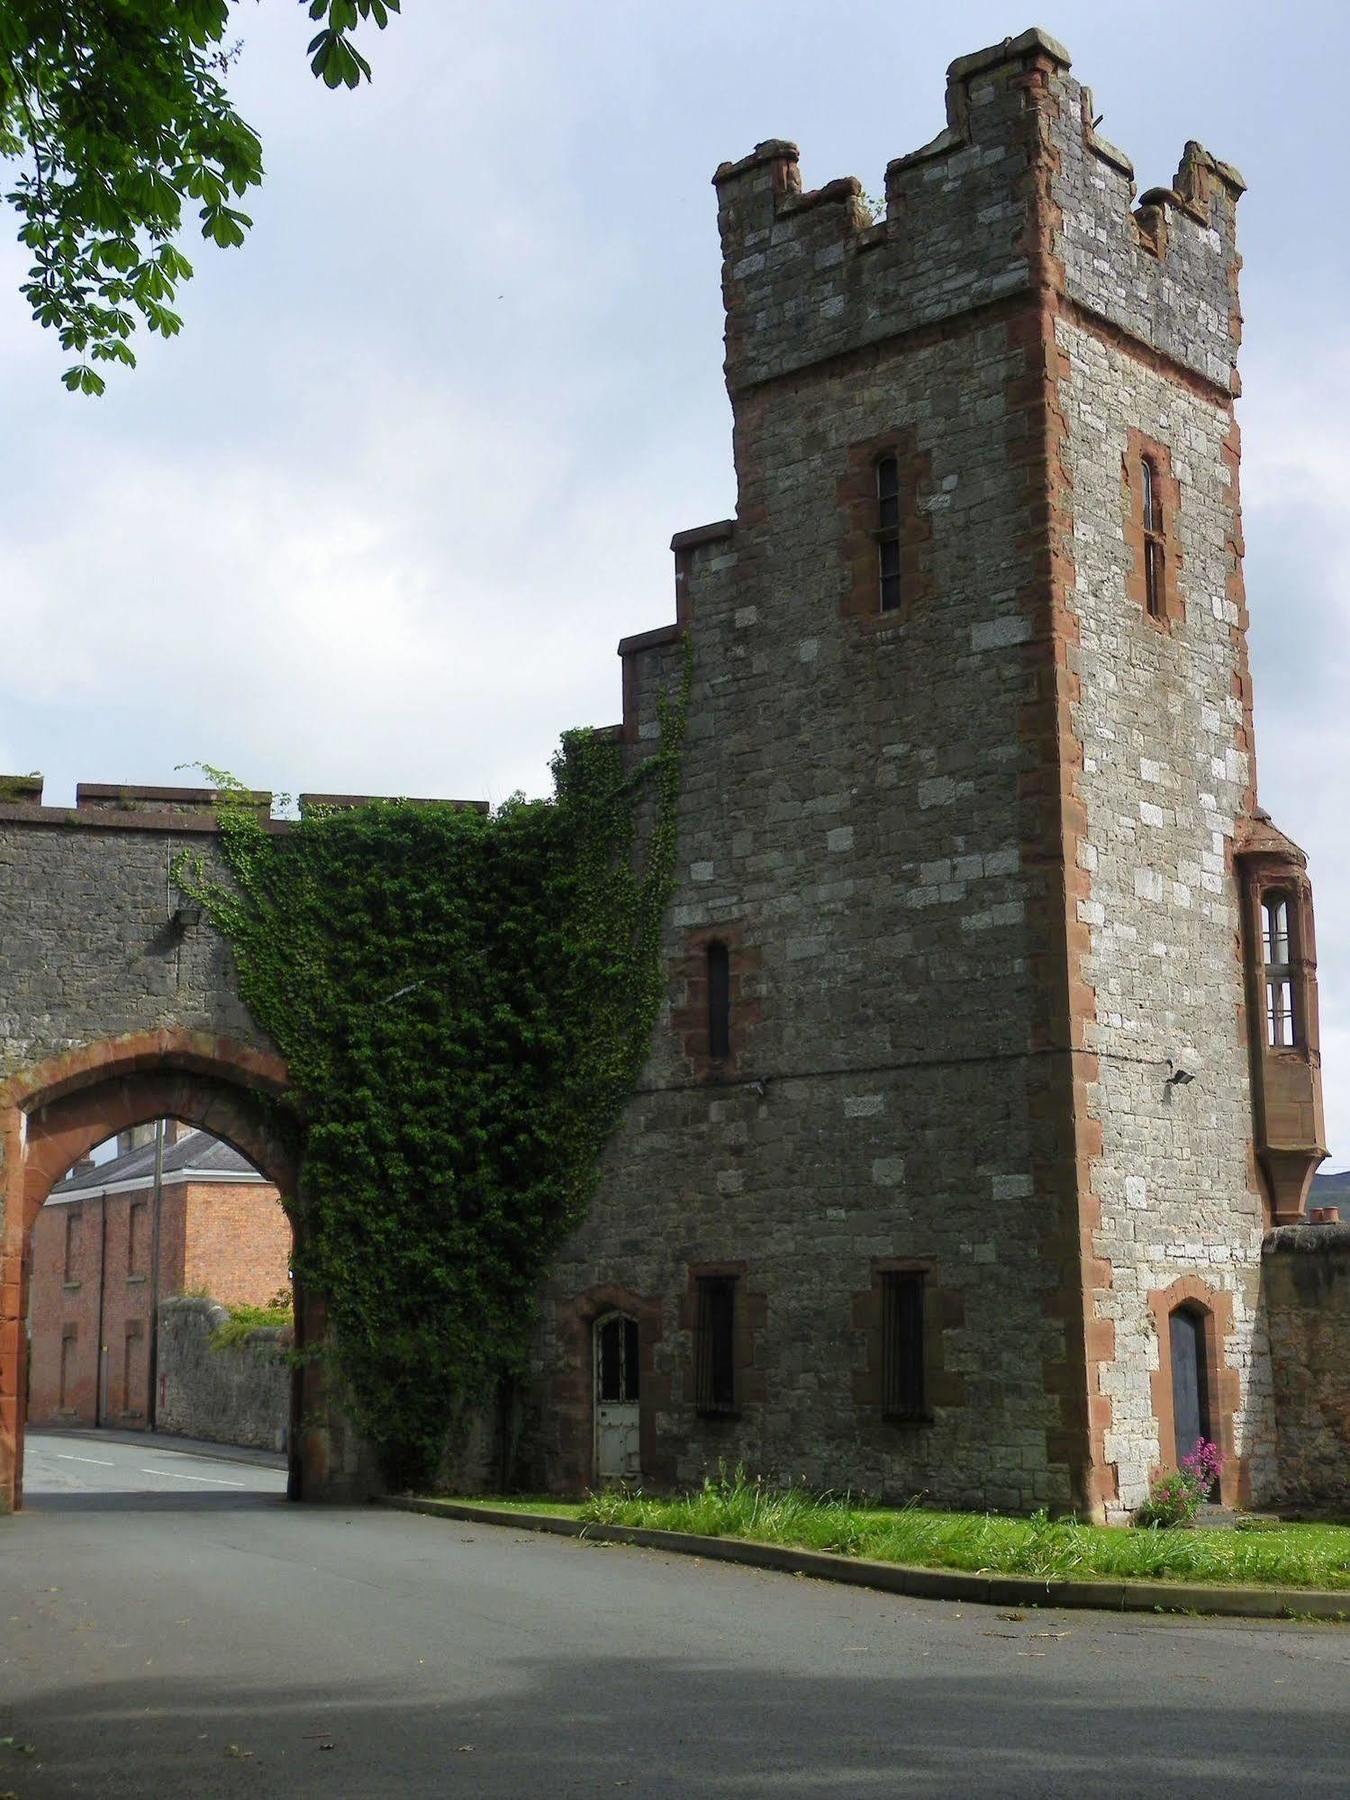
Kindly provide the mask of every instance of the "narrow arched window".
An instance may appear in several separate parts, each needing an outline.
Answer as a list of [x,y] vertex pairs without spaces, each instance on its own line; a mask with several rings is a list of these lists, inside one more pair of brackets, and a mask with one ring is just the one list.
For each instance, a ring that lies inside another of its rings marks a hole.
[[1149,456],[1141,459],[1144,554],[1145,597],[1148,614],[1156,619],[1162,617],[1165,609],[1165,551],[1163,505],[1156,465]]
[[1261,901],[1262,954],[1265,1001],[1267,1043],[1274,1047],[1293,1047],[1296,1042],[1295,990],[1290,917],[1290,897],[1285,891],[1276,891],[1263,894]]
[[879,609],[883,613],[898,610],[901,604],[900,486],[898,458],[893,454],[885,454],[876,461],[876,523],[874,531],[878,553],[878,587]]
[[731,991],[729,950],[724,943],[715,941],[707,945],[706,964],[708,1014],[708,1053],[712,1060],[725,1060],[731,1053]]

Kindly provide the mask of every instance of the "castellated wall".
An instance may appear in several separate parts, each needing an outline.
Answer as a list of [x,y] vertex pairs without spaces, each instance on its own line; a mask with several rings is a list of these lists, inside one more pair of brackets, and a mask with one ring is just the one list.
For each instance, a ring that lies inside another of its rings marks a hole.
[[[887,169],[885,220],[871,220],[853,179],[802,192],[795,147],[775,139],[717,173],[739,496],[736,524],[677,540],[681,620],[697,656],[676,898],[666,945],[676,979],[640,1097],[610,1153],[600,1200],[555,1272],[539,1349],[534,1470],[564,1485],[586,1477],[584,1380],[548,1377],[584,1355],[584,1322],[608,1304],[638,1313],[651,1344],[644,1389],[660,1427],[642,1462],[648,1478],[687,1481],[722,1458],[768,1472],[978,1505],[1080,1504],[1120,1518],[1175,1455],[1159,1329],[1178,1300],[1199,1301],[1216,1320],[1215,1427],[1231,1454],[1225,1497],[1268,1491],[1274,1473],[1270,1367],[1258,1310],[1262,1204],[1254,1169],[1232,836],[1253,803],[1232,399],[1237,387],[1236,173],[1191,144],[1171,187],[1135,199],[1130,163],[1092,129],[1092,103],[1054,41],[1035,33],[952,65],[945,132]],[[935,1289],[933,1422],[918,1428],[884,1423],[875,1402],[864,1290],[885,1258],[922,1261]],[[694,1405],[691,1270],[725,1267],[741,1274],[746,1404],[736,1420],[699,1419]],[[905,534],[906,604],[898,618],[864,617],[875,547],[854,528],[874,454],[894,446],[913,505]],[[711,934],[741,957],[745,1024],[729,1080],[712,1080],[685,1028],[704,1002],[697,957]],[[1169,617],[1145,618],[1126,467],[1148,443],[1167,474]],[[677,664],[668,633],[629,646],[626,724],[639,743],[654,731],[654,694]],[[1169,1056],[1198,1073],[1188,1088],[1167,1083]]]
[[[1047,1057],[1030,1055],[1043,1013],[1045,869],[1025,862],[1028,670],[1038,555],[1033,415],[1041,401],[1025,314],[1031,137],[1014,61],[967,108],[971,134],[888,175],[892,222],[870,225],[851,181],[801,195],[793,147],[774,142],[718,174],[739,495],[736,525],[677,546],[681,620],[693,633],[695,669],[681,819],[680,880],[665,943],[674,979],[640,1094],[608,1155],[600,1196],[553,1273],[540,1340],[532,1470],[560,1486],[588,1478],[586,1320],[606,1304],[627,1304],[645,1323],[644,1396],[658,1428],[642,1456],[646,1479],[687,1482],[724,1459],[771,1475],[1013,1510],[1073,1501],[1068,1451],[1057,1441],[1070,1347],[1055,1296],[1077,1280],[1076,1239],[1036,1177],[1050,1135]],[[882,1420],[872,1316],[878,1262],[919,1260],[929,1269],[931,1422],[908,1426]],[[741,1277],[743,1404],[736,1419],[699,1418],[694,1398],[693,1277],[723,1267]],[[876,616],[876,550],[862,520],[874,497],[874,452],[893,443],[907,473],[906,604],[897,616]],[[730,942],[742,1025],[732,1067],[714,1074],[697,1055],[700,948],[712,934]],[[639,746],[655,732],[655,694],[678,666],[674,643],[632,646],[624,722]]]

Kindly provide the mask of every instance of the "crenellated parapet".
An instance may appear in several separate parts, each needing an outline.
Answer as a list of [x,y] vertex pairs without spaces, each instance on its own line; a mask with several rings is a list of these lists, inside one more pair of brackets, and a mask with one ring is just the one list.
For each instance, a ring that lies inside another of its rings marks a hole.
[[876,217],[860,180],[851,176],[803,191],[796,144],[773,139],[716,171],[727,327],[727,380],[732,396],[825,360],[914,333],[938,331],[960,316],[1053,290],[1227,392],[1234,390],[1239,323],[1234,208],[1244,186],[1237,172],[1191,142],[1170,187],[1151,188],[1137,204],[1133,167],[1097,130],[1091,92],[1070,77],[1068,52],[1052,36],[1035,28],[951,63],[947,78],[946,125],[928,144],[891,162],[885,173],[884,216]]
[[1168,360],[1197,374],[1223,394],[1239,392],[1236,364],[1242,334],[1237,285],[1241,262],[1236,245],[1236,207],[1245,186],[1239,173],[1193,141],[1187,143],[1171,185],[1150,188],[1136,201],[1133,165],[1095,131],[1092,93],[1065,76],[1059,82],[1059,103],[1048,115],[1051,152],[1050,193],[1054,204],[1053,247],[1066,297]]
[[[263,821],[270,832],[283,833],[289,829],[289,819],[272,817],[273,793],[262,790],[227,790],[214,787],[176,787],[94,783],[77,784],[75,807],[44,805],[44,779],[41,774],[0,777],[0,825],[83,827],[101,830],[211,834],[216,832],[222,807],[245,807]],[[325,811],[340,811],[396,799],[412,805],[447,805],[460,810],[487,812],[488,801],[411,799],[407,797],[308,792],[297,797],[301,817]]]

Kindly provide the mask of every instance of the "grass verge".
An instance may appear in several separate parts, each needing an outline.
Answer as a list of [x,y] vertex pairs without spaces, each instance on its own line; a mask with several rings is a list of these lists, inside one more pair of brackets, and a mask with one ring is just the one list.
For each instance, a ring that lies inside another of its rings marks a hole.
[[797,1488],[782,1489],[742,1478],[708,1480],[700,1490],[670,1500],[614,1490],[596,1494],[579,1503],[514,1498],[479,1502],[523,1512],[542,1512],[585,1521],[746,1539],[922,1567],[1067,1580],[1150,1580],[1212,1585],[1281,1586],[1350,1590],[1350,1526],[1281,1524],[1257,1530],[1211,1528],[1186,1530],[1100,1527],[1038,1515],[1028,1518],[933,1511],[919,1506],[888,1508],[860,1504],[851,1497],[818,1496]]

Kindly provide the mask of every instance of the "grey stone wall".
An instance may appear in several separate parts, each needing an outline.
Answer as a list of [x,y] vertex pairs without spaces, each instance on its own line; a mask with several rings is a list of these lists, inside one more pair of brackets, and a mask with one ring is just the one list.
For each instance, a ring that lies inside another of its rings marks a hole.
[[1264,1244],[1263,1272],[1276,1408],[1276,1494],[1288,1506],[1328,1512],[1350,1521],[1350,1224],[1282,1226],[1269,1233]]
[[[1069,1498],[1052,1383],[1076,1329],[1102,1352],[1083,1403],[1111,1402],[1105,1446],[1125,1513],[1162,1459],[1150,1379],[1159,1366],[1149,1296],[1186,1275],[1233,1296],[1225,1365],[1238,1379],[1233,1441],[1256,1493],[1272,1480],[1272,1393],[1257,1291],[1262,1206],[1254,1183],[1236,902],[1226,857],[1250,775],[1237,740],[1242,627],[1229,591],[1237,502],[1224,452],[1236,342],[1233,174],[1195,150],[1145,249],[1127,161],[1093,134],[1087,102],[1054,44],[1031,39],[953,66],[946,133],[888,171],[888,220],[869,225],[853,182],[800,195],[794,147],[774,141],[718,173],[738,489],[736,530],[686,555],[680,604],[696,653],[677,895],[666,945],[676,977],[640,1094],[609,1154],[601,1194],[550,1283],[536,1365],[537,1473],[545,1480],[567,1461],[548,1378],[573,1353],[576,1296],[608,1284],[651,1301],[660,1316],[652,1367],[667,1476],[687,1481],[723,1459],[816,1482],[1018,1509]],[[1046,773],[1025,728],[1038,656],[1026,457],[1029,275],[1036,221],[1048,222],[1067,300],[1059,324],[1075,643],[1062,646],[1081,694],[1071,724],[1082,746],[1085,979],[1096,996],[1086,1035],[1100,1072],[1086,1099],[1102,1148],[1079,1196],[1089,1254],[1112,1266],[1079,1325],[1055,1316],[1057,1288],[1082,1276],[1058,1260],[1047,1165],[1069,1153],[1070,1119],[1048,1126],[1039,1031],[1055,946],[1044,939],[1045,856],[1026,853],[1025,795]],[[927,461],[928,597],[894,624],[864,633],[842,611],[840,484],[851,448],[898,428]],[[877,1258],[925,1259],[951,1295],[943,1367],[961,1380],[927,1427],[896,1429],[854,1397],[867,1352],[853,1302]],[[1130,427],[1169,445],[1179,486],[1185,621],[1164,643],[1129,606],[1120,462]],[[757,1019],[731,1082],[710,1083],[688,1064],[674,1023],[685,997],[678,974],[691,935],[721,926],[755,947]],[[759,1399],[733,1421],[699,1420],[693,1403],[689,1268],[736,1262],[761,1315],[752,1354]],[[640,744],[655,735],[654,694],[675,673],[675,647],[657,644],[630,657],[631,722]],[[1166,1086],[1169,1055],[1200,1071],[1187,1090]]]
[[[1258,1496],[1271,1484],[1271,1382],[1257,1306],[1263,1205],[1250,1155],[1251,1117],[1238,893],[1230,851],[1252,771],[1235,741],[1242,727],[1240,620],[1226,590],[1236,497],[1222,451],[1231,423],[1228,411],[1072,324],[1060,322],[1059,340],[1071,366],[1065,396],[1075,513],[1075,593],[1082,695],[1075,720],[1082,747],[1087,826],[1079,851],[1090,878],[1090,899],[1079,903],[1092,945],[1084,972],[1097,997],[1091,1043],[1099,1055],[1099,1078],[1090,1102],[1105,1139],[1093,1183],[1102,1208],[1095,1249],[1112,1265],[1112,1286],[1099,1298],[1099,1313],[1115,1325],[1115,1357],[1101,1378],[1113,1408],[1106,1454],[1117,1465],[1122,1513],[1143,1500],[1151,1471],[1172,1455],[1159,1441],[1149,1381],[1159,1354],[1147,1297],[1189,1273],[1233,1294],[1233,1328],[1224,1355],[1241,1380],[1233,1443]],[[1123,533],[1122,468],[1131,427],[1169,447],[1179,487],[1180,588],[1186,615],[1163,630],[1125,590],[1132,560]],[[1184,1088],[1168,1085],[1169,1057],[1198,1077]]]
[[1052,86],[1057,105],[1052,117],[1053,171],[1049,190],[1061,214],[1055,249],[1064,269],[1066,294],[1096,316],[1124,330],[1132,339],[1203,375],[1224,392],[1232,386],[1241,326],[1237,297],[1236,205],[1244,186],[1239,174],[1192,143],[1185,145],[1173,187],[1146,191],[1155,205],[1136,214],[1132,163],[1092,129],[1092,95],[1062,71]]
[[[696,653],[675,894],[665,945],[675,979],[639,1094],[608,1154],[601,1192],[550,1281],[537,1357],[533,1476],[550,1483],[566,1463],[549,1377],[573,1353],[565,1329],[578,1295],[607,1282],[652,1299],[661,1319],[652,1368],[664,1480],[690,1481],[722,1460],[783,1477],[1011,1510],[1069,1503],[1069,1472],[1046,1443],[1059,1414],[1044,1371],[1065,1349],[1047,1304],[1065,1272],[1045,1251],[1049,1202],[1032,1175],[1036,940],[1028,913],[1046,878],[1022,859],[1022,784],[1035,759],[1024,743],[1030,490],[1018,460],[1028,426],[1016,391],[1028,353],[1001,316],[884,343],[871,341],[919,315],[901,292],[942,292],[941,314],[983,305],[997,289],[1025,207],[1022,106],[1011,68],[981,100],[990,128],[937,177],[905,173],[907,211],[877,250],[846,246],[846,266],[816,236],[848,208],[829,203],[772,223],[758,164],[721,180],[739,497],[735,534],[691,555],[681,598]],[[929,471],[915,502],[932,528],[924,552],[926,598],[884,625],[850,615],[839,486],[854,446],[902,427]],[[946,1393],[928,1425],[899,1427],[853,1396],[868,1353],[855,1308],[879,1258],[921,1258],[956,1302],[941,1336]],[[692,933],[734,927],[759,958],[751,993],[759,1011],[732,1080],[705,1082],[691,1069],[672,1019],[687,999],[679,972]],[[742,1296],[760,1315],[747,1372],[762,1395],[729,1421],[696,1416],[688,1271],[719,1262],[743,1262]],[[631,657],[631,722],[640,746],[655,734],[655,695],[675,674],[677,650],[660,645]],[[745,267],[761,251],[727,233],[727,206],[763,206],[764,266]]]
[[178,1296],[161,1303],[159,1318],[159,1398],[155,1423],[159,1432],[283,1452],[288,1441],[292,1371],[286,1356],[293,1337],[288,1329],[260,1328],[244,1343],[220,1350],[211,1348],[211,1335],[228,1320],[228,1310],[208,1299]]
[[229,950],[218,934],[202,926],[180,936],[168,928],[179,899],[170,871],[182,850],[201,852],[208,868],[219,871],[218,854],[208,833],[119,827],[52,808],[0,807],[0,915],[4,920],[4,978],[0,985],[0,1077],[101,1038],[169,1026],[217,1033],[252,1046],[269,1047],[238,998]]

